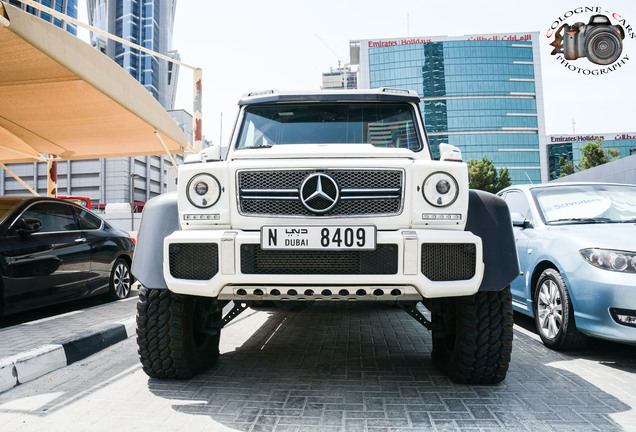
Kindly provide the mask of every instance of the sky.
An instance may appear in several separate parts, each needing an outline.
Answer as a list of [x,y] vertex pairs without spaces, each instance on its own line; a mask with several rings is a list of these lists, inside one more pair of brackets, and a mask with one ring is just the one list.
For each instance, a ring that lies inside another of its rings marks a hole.
[[[178,0],[174,28],[172,48],[178,50],[184,63],[203,69],[203,131],[206,139],[227,144],[238,112],[237,102],[242,95],[250,91],[271,89],[288,90],[312,90],[320,88],[322,73],[349,61],[349,40],[503,33],[540,32],[541,67],[544,101],[546,134],[636,132],[636,38],[625,37],[621,58],[628,57],[620,69],[601,76],[582,75],[568,70],[552,55],[547,33],[554,21],[579,7],[590,6],[619,15],[636,30],[636,2],[632,0],[596,0],[589,2],[562,0],[513,1],[405,0],[380,1],[376,0],[280,0],[256,1]],[[192,72],[185,68],[180,69],[176,107],[192,112]],[[578,13],[564,21],[571,24],[589,19],[590,13]],[[580,67],[599,68],[584,58],[572,64]]]

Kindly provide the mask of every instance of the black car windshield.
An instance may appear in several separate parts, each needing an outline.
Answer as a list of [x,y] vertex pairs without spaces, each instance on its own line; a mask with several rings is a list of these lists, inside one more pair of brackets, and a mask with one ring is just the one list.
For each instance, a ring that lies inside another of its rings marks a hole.
[[413,112],[410,104],[386,103],[307,103],[298,104],[266,104],[247,107],[241,129],[238,145],[239,149],[268,147],[285,144],[358,144],[367,143],[379,147],[391,147],[404,148],[416,151],[421,150],[421,144],[416,130]]
[[636,187],[618,185],[596,184],[588,185],[572,185],[533,189],[532,193],[546,223],[551,224],[586,223],[611,223],[632,222],[636,221]]
[[0,199],[0,223],[4,221],[5,217],[20,203],[24,200],[21,199],[8,198],[4,199]]

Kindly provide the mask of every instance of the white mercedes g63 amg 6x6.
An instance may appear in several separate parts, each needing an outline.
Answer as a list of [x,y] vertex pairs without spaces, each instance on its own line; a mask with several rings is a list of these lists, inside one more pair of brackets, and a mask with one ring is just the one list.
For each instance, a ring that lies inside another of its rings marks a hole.
[[[508,207],[498,196],[470,189],[467,168],[457,148],[443,144],[439,161],[433,158],[419,109],[419,97],[411,91],[387,89],[347,91],[263,92],[248,94],[239,101],[240,110],[227,156],[221,159],[218,146],[188,157],[179,170],[177,192],[159,196],[145,205],[132,271],[143,286],[138,302],[137,337],[141,362],[148,376],[160,378],[190,378],[213,364],[218,358],[220,329],[253,302],[370,301],[392,301],[433,332],[433,361],[458,383],[497,383],[504,379],[509,365],[512,342],[512,311],[509,284],[518,274],[519,269]],[[430,321],[416,306],[421,302],[430,312]],[[235,306],[223,317],[223,308],[232,301]]]

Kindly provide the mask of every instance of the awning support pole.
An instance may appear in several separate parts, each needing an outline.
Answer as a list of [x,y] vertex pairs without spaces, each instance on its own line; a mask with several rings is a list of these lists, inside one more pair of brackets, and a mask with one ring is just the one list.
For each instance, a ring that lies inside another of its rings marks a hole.
[[197,153],[201,151],[202,147],[202,69],[196,68],[193,73],[194,90],[193,99],[193,144],[194,152]]
[[163,140],[157,130],[155,130],[154,134],[158,139],[160,143],[164,149],[169,159],[178,174],[178,166],[174,160]]
[[38,193],[27,184],[4,164],[0,162],[0,166],[21,184],[27,189],[34,195],[36,196],[40,196],[40,194]]
[[58,163],[55,155],[49,153],[49,158],[47,162],[47,196],[50,197],[57,198],[58,177],[57,167],[58,169]]

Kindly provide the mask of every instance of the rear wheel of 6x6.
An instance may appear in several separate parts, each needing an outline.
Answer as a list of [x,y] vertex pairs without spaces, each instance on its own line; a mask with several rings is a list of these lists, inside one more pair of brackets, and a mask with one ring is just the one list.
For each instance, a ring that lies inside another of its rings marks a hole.
[[484,291],[471,296],[435,300],[432,307],[433,323],[438,328],[432,332],[433,342],[432,359],[436,366],[445,372],[455,382],[465,384],[495,384],[504,380],[508,371],[512,348],[513,330],[513,315],[510,288],[506,287],[503,291],[488,292]]
[[152,378],[189,379],[214,364],[219,356],[219,348],[220,330],[204,330],[209,311],[214,308],[214,320],[221,320],[221,313],[213,299],[175,294],[166,289],[153,289],[141,288],[137,305],[137,334],[138,352],[144,372]]

